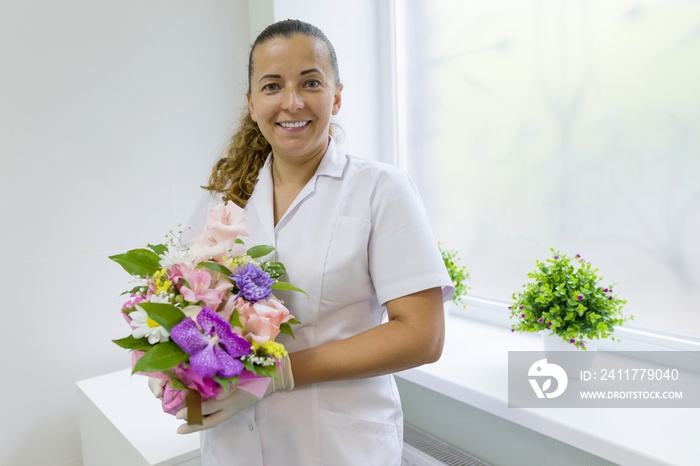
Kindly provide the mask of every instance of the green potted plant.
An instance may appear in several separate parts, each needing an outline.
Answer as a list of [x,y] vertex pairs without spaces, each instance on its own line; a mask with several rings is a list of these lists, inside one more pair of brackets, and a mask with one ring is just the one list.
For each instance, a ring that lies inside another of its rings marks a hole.
[[535,271],[526,274],[531,280],[523,285],[522,291],[512,294],[513,303],[510,307],[510,318],[516,322],[511,325],[511,331],[528,332],[546,332],[561,339],[577,348],[585,350],[589,341],[609,338],[616,340],[613,336],[614,328],[633,318],[624,316],[622,310],[626,302],[613,293],[613,285],[602,286],[598,270],[594,268],[578,254],[573,259],[550,248],[553,255],[544,262],[537,260]]
[[444,262],[455,289],[454,293],[450,300],[453,304],[460,305],[465,309],[467,309],[464,299],[466,298],[469,288],[466,281],[469,279],[469,273],[466,266],[460,264],[460,260],[457,251],[452,249],[444,249],[441,243],[437,242]]

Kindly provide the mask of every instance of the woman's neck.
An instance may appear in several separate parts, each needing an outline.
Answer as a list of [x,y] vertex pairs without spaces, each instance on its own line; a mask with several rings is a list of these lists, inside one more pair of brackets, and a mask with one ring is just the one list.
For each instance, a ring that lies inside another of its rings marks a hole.
[[316,159],[312,159],[300,164],[292,164],[286,163],[282,158],[275,158],[274,153],[271,165],[271,174],[273,183],[273,193],[274,225],[278,223],[304,187],[314,175],[322,158],[323,154]]

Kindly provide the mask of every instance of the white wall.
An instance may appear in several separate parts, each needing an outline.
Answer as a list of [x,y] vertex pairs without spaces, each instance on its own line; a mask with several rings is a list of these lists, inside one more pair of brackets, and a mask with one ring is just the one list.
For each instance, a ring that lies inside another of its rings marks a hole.
[[0,293],[5,321],[0,326],[0,354],[4,362],[0,403],[0,466],[77,466],[81,464],[75,381],[129,367],[128,354],[109,340],[125,336],[128,330],[119,313],[120,293],[128,287],[126,274],[106,256],[161,240],[166,228],[187,220],[214,159],[220,154],[244,104],[247,55],[250,41],[266,22],[294,16],[322,27],[337,49],[345,91],[339,122],[345,130],[344,148],[361,157],[392,161],[381,130],[380,93],[377,4],[369,0],[354,2],[351,10],[338,15],[338,2],[251,0],[251,27],[247,26],[249,1],[130,0],[91,2],[76,0],[0,0],[0,219]]
[[129,330],[119,315],[120,292],[127,288],[127,275],[106,256],[161,240],[166,228],[188,219],[212,162],[219,155],[242,105],[249,37],[246,1],[129,0],[89,2],[80,0],[0,0],[0,219],[0,291],[3,321],[0,325],[0,357],[3,361],[0,403],[0,464],[10,466],[80,466],[79,428],[75,406],[75,381],[129,367],[128,354],[109,340],[125,336]]

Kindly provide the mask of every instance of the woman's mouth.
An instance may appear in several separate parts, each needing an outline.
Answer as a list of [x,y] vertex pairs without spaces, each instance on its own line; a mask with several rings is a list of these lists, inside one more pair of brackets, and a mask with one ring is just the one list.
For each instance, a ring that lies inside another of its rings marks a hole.
[[301,128],[307,126],[311,122],[307,120],[308,121],[287,122],[280,122],[276,124],[284,128]]

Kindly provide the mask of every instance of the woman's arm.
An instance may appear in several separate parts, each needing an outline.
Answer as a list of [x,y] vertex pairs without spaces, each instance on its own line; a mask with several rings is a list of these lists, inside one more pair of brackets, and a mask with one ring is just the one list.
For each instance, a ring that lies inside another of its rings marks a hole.
[[399,371],[437,361],[442,353],[444,338],[444,312],[441,289],[436,287],[395,299],[386,303],[389,321],[385,323],[343,340],[289,354],[295,385],[300,386],[314,383],[371,377]]

